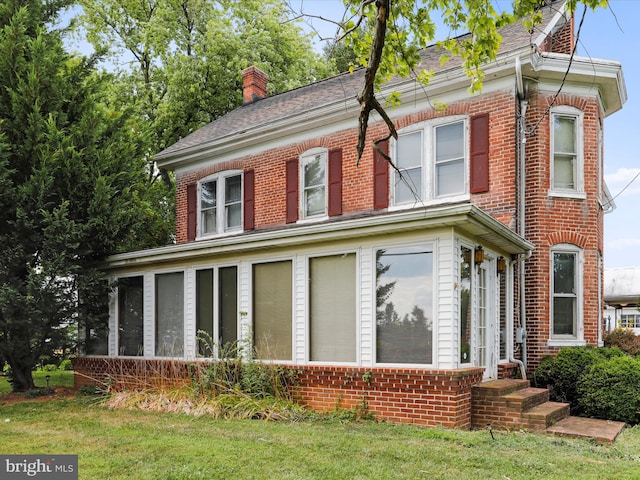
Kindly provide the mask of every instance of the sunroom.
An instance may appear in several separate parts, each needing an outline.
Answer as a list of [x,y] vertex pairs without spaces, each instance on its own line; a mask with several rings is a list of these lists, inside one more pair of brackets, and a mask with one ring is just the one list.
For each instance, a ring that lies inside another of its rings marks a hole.
[[261,360],[296,365],[334,365],[360,367],[404,367],[432,369],[484,368],[484,378],[497,378],[499,363],[508,362],[512,354],[513,320],[511,313],[513,283],[512,266],[518,254],[524,254],[533,246],[475,206],[465,204],[391,213],[237,235],[209,241],[196,242],[112,256],[107,267],[114,284],[110,305],[109,333],[106,348],[87,349],[86,354],[123,358],[192,360],[240,354]]

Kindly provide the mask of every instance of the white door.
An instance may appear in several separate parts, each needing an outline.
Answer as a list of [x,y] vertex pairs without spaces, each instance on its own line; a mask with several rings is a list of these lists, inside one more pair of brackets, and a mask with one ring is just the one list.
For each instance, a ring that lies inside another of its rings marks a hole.
[[476,311],[474,317],[476,321],[473,331],[473,337],[476,342],[472,342],[475,366],[481,366],[485,368],[484,377],[485,380],[493,379],[497,378],[497,363],[498,353],[496,350],[498,346],[495,340],[496,332],[495,297],[496,293],[495,282],[495,276],[491,273],[495,270],[495,265],[493,261],[486,261],[477,267]]

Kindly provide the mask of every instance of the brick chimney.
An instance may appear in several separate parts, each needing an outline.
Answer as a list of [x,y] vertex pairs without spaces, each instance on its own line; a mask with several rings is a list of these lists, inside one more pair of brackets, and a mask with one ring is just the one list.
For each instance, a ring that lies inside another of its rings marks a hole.
[[574,18],[573,13],[564,25],[558,26],[544,42],[541,46],[542,51],[566,54],[570,55],[573,51],[575,45]]
[[267,95],[267,87],[269,78],[267,74],[255,66],[251,66],[242,71],[243,87],[243,104],[248,104],[266,97]]

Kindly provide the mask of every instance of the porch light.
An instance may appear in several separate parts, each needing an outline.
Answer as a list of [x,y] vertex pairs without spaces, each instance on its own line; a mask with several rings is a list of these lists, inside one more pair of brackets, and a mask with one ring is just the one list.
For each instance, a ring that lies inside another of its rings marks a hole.
[[484,253],[482,246],[477,246],[474,253],[474,259],[476,264],[479,264],[483,262],[485,258]]
[[496,267],[497,267],[497,271],[499,274],[503,274],[506,270],[506,261],[504,257],[503,256],[499,256],[501,257],[498,257]]

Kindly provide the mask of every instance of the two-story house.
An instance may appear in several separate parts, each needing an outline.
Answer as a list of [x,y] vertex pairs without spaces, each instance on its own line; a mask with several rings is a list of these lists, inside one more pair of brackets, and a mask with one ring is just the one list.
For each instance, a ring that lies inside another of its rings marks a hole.
[[[534,369],[541,359],[561,347],[600,343],[602,330],[603,224],[607,193],[603,180],[603,120],[621,108],[627,98],[620,63],[574,56],[574,22],[560,2],[544,8],[544,22],[531,32],[519,23],[505,28],[497,60],[486,66],[483,93],[471,96],[467,77],[456,59],[442,66],[435,46],[423,52],[423,66],[435,72],[427,88],[410,79],[393,79],[378,95],[401,92],[402,104],[388,111],[400,136],[379,145],[392,159],[393,167],[371,144],[388,133],[383,121],[374,119],[368,128],[368,146],[358,163],[356,157],[358,106],[356,96],[363,83],[363,71],[335,76],[282,94],[267,96],[268,75],[253,66],[243,71],[245,104],[157,154],[157,164],[176,173],[176,245],[111,256],[106,267],[117,284],[112,296],[108,340],[101,351],[88,349],[75,363],[76,371],[93,379],[156,368],[166,360],[192,362],[205,355],[216,357],[225,346],[237,342],[261,359],[293,366],[299,372],[298,399],[320,410],[356,404],[366,395],[369,408],[380,417],[424,424],[469,427],[471,385]],[[199,344],[200,332],[216,340],[212,353],[206,353]]]

